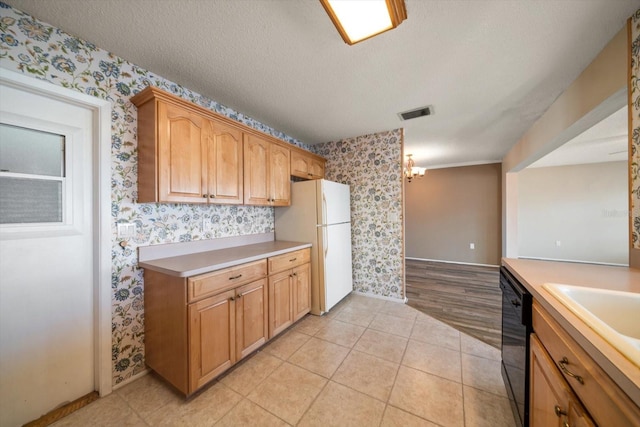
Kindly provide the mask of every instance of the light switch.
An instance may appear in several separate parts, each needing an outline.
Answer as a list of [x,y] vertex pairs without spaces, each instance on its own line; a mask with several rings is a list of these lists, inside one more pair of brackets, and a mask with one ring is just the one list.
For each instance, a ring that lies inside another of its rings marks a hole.
[[125,239],[134,238],[136,234],[136,223],[117,223],[117,239]]
[[475,245],[474,243],[470,243],[469,247],[472,251],[473,250],[475,249]]

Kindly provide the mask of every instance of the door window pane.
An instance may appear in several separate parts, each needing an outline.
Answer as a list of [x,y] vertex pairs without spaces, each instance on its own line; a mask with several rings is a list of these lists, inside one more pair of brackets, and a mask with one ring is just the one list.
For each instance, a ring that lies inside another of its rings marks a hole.
[[26,179],[18,178],[0,177],[0,224],[43,223],[62,222],[62,181],[58,180]]
[[64,157],[65,141],[64,136],[35,130],[18,127],[4,124],[0,124],[0,171],[5,172],[60,177],[64,177]]

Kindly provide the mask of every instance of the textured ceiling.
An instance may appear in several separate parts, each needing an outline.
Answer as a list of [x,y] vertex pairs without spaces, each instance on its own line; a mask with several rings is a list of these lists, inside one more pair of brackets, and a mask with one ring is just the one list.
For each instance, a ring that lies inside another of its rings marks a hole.
[[[353,46],[345,45],[318,0],[47,0],[3,0],[13,6],[160,75],[210,97],[309,144],[405,127],[405,153],[413,153],[417,164],[425,167],[499,160],[623,26],[626,20],[640,5],[640,0],[406,0],[408,18],[396,29]],[[433,104],[435,115],[401,123],[396,113]]]

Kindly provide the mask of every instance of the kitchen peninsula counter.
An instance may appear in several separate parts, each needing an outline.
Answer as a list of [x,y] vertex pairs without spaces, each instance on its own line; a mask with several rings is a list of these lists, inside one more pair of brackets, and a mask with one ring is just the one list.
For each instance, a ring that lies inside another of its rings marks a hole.
[[[555,283],[636,293],[640,293],[640,270],[623,267],[575,263],[503,258],[502,263],[527,289],[532,295],[568,333],[595,361],[633,401],[640,407],[640,368],[612,346],[545,289],[541,286],[545,283]],[[638,322],[640,322],[640,313],[638,313]]]

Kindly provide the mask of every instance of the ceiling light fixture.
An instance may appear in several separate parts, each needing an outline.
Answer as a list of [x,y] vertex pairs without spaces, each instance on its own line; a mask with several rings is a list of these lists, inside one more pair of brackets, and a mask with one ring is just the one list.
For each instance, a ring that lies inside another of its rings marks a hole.
[[345,42],[351,45],[367,39],[396,27],[407,18],[406,8],[403,0],[320,0],[323,6]]
[[423,168],[415,166],[415,162],[412,158],[412,154],[407,154],[408,160],[404,172],[404,174],[408,181],[410,183],[414,177],[420,178],[424,176],[427,168]]

